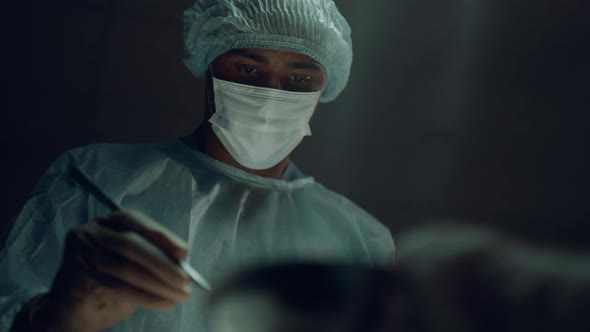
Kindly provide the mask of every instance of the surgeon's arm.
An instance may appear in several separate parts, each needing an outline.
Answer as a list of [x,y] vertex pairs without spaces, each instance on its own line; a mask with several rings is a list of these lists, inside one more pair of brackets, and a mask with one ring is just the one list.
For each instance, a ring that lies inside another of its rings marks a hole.
[[55,324],[51,321],[57,316],[51,314],[47,299],[47,295],[44,293],[34,297],[23,306],[14,319],[10,332],[33,331],[57,331],[56,327],[60,324]]
[[135,212],[117,212],[107,217],[98,219],[74,228],[68,233],[63,260],[49,292],[34,298],[26,304],[18,315],[12,327],[12,331],[100,331],[110,327],[123,320],[140,307],[156,310],[170,310],[179,302],[188,300],[190,296],[188,275],[173,262],[182,258],[188,253],[183,242],[161,226],[147,217]]

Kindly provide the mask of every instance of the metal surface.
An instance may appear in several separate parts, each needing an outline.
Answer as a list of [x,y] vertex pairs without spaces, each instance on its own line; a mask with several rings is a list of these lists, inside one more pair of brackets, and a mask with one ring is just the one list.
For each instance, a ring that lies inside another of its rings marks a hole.
[[179,262],[180,265],[183,269],[190,277],[193,281],[204,289],[208,291],[211,291],[212,289],[208,281],[199,273],[184,259]]

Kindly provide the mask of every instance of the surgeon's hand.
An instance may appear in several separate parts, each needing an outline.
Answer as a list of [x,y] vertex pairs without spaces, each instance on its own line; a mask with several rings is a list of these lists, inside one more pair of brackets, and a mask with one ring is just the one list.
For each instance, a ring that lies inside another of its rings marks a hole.
[[136,212],[117,212],[107,217],[95,220],[74,229],[67,236],[63,261],[49,293],[42,296],[33,312],[32,321],[35,331],[57,330],[62,331],[101,331],[123,320],[140,307],[158,310],[172,310],[176,303],[187,301],[190,297],[189,276],[173,262],[187,256],[187,247],[185,243],[163,227],[147,217]]

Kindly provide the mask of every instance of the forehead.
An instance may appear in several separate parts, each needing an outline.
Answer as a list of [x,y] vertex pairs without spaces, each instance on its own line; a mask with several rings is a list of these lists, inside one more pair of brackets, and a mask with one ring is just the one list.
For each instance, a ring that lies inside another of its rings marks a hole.
[[314,65],[323,71],[324,71],[323,66],[312,58],[304,54],[288,51],[270,49],[260,48],[237,48],[228,51],[217,58],[215,61],[218,62],[230,61],[231,59],[240,57],[244,58],[248,58],[255,61],[268,64],[285,65],[296,63]]

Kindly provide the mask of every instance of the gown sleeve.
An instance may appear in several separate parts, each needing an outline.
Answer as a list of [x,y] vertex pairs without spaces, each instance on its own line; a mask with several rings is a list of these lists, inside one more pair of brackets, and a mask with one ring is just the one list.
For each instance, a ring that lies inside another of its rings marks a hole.
[[22,210],[17,216],[6,242],[2,244],[0,255],[0,331],[8,331],[17,313],[25,302],[34,296],[49,290],[60,263],[66,234],[69,229],[87,220],[87,198],[66,176],[66,168],[70,162],[68,155],[63,155],[52,164],[35,186]]

